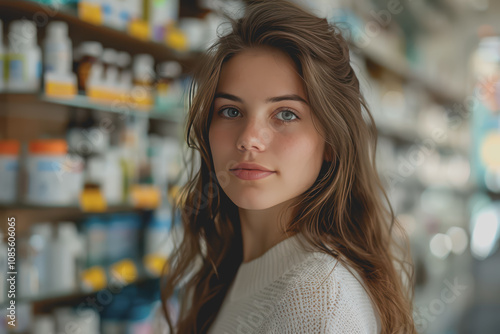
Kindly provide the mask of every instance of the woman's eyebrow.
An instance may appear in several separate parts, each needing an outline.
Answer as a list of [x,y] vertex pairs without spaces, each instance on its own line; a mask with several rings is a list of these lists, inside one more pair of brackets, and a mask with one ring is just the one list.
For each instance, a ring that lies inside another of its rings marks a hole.
[[[273,103],[282,101],[287,100],[297,101],[305,103],[307,105],[309,105],[307,101],[298,95],[296,94],[286,94],[288,95],[276,96],[278,97],[273,97],[266,99],[266,103]],[[234,101],[244,104],[244,101],[240,98],[234,95],[222,92],[219,92],[215,94],[214,99],[219,98],[223,98]]]

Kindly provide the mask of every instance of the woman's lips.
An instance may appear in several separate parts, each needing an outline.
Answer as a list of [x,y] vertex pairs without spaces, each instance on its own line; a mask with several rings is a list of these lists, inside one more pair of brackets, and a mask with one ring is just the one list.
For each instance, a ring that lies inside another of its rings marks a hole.
[[245,180],[255,180],[264,178],[274,173],[273,171],[250,170],[243,169],[237,169],[229,171],[232,173],[239,178]]

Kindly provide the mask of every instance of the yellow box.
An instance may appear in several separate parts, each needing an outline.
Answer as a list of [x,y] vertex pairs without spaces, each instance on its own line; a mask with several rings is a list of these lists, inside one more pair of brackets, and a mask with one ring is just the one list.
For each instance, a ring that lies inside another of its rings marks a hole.
[[102,25],[103,21],[101,7],[97,4],[87,2],[83,1],[79,1],[81,2],[78,2],[78,15],[81,20],[97,25]]

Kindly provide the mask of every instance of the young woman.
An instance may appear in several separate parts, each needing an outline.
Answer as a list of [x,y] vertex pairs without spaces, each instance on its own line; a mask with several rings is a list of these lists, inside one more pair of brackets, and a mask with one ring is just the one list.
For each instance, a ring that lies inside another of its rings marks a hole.
[[[179,195],[177,203],[184,227],[184,237],[173,258],[172,267],[163,283],[162,298],[171,333],[416,333],[412,315],[412,287],[403,283],[402,270],[412,279],[412,268],[403,266],[410,257],[397,257],[395,250],[409,251],[397,242],[404,234],[395,218],[376,171],[374,156],[377,136],[372,116],[359,89],[359,82],[350,64],[348,44],[337,27],[291,3],[280,1],[251,1],[240,19],[230,19],[232,31],[220,37],[209,49],[199,64],[190,91],[189,117],[186,130],[188,146],[201,158]],[[179,287],[182,292],[180,317],[176,322],[167,311],[166,302]],[[395,238],[396,227],[399,239]]]

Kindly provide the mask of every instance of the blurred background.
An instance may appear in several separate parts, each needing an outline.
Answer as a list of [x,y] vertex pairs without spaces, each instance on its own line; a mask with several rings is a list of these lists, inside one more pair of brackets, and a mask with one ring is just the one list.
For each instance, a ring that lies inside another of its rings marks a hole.
[[[182,163],[187,94],[194,63],[222,29],[222,11],[237,17],[244,2],[215,0],[46,0],[42,1],[0,0],[0,294],[2,318],[0,333],[163,333],[159,313],[159,276],[182,230],[178,221],[171,222],[171,205],[181,184],[186,180]],[[351,59],[378,128],[377,166],[397,215],[409,234],[415,269],[415,320],[419,333],[500,333],[500,255],[498,251],[500,228],[500,2],[490,0],[354,0],[294,1],[343,29],[351,47]],[[179,308],[175,297],[168,304],[173,313]],[[8,250],[9,241],[15,241],[15,255]],[[16,328],[8,327],[14,313]]]

